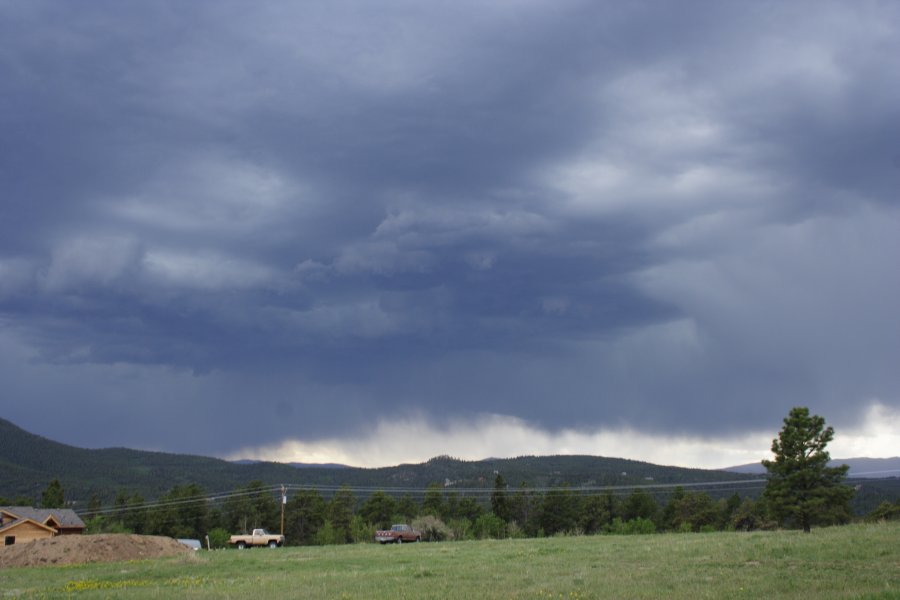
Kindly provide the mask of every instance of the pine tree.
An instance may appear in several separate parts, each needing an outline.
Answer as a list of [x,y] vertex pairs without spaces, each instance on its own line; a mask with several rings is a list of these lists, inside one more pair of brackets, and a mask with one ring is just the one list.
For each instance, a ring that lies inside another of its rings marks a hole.
[[286,534],[287,542],[293,545],[309,545],[315,543],[318,530],[324,524],[326,517],[326,502],[317,490],[300,490],[290,499],[286,508]]
[[65,504],[64,494],[62,486],[58,479],[54,479],[49,484],[45,491],[42,494],[41,506],[44,508],[63,508]]
[[442,516],[444,512],[443,493],[440,485],[436,483],[432,483],[427,486],[421,512],[422,515],[432,515],[438,517]]
[[503,476],[499,474],[496,476],[494,489],[491,495],[491,505],[493,514],[499,518],[505,523],[509,522],[511,518],[509,500],[507,494],[507,484]]
[[335,531],[335,541],[329,541],[325,543],[347,543],[352,542],[351,533],[351,523],[354,513],[356,505],[356,500],[351,490],[347,487],[343,487],[336,492],[327,508],[327,521]]
[[394,519],[397,510],[397,506],[396,502],[393,498],[382,491],[376,491],[363,503],[359,510],[359,514],[369,523],[375,526],[376,529],[386,529],[390,528]]
[[825,448],[835,435],[832,427],[826,427],[824,418],[810,414],[807,407],[796,407],[791,410],[777,439],[773,440],[772,451],[776,460],[763,460],[762,464],[769,471],[769,479],[764,494],[774,517],[783,524],[802,527],[805,532],[809,532],[812,525],[847,521],[850,517],[850,502],[854,489],[841,484],[849,467],[845,466],[831,468],[826,465],[831,458]]

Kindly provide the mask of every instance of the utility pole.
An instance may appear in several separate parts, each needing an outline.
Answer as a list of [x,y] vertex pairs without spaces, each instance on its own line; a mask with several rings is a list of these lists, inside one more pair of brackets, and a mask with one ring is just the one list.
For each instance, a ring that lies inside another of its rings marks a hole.
[[285,487],[283,483],[281,486],[281,531],[280,533],[283,537],[284,533],[284,514],[286,502],[286,496]]

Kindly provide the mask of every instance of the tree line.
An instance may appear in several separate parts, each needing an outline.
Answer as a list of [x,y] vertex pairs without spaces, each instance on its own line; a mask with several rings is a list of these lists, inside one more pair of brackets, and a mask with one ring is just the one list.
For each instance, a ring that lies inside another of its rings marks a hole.
[[[588,494],[564,486],[541,493],[527,487],[509,488],[502,475],[497,474],[490,497],[463,496],[434,484],[427,488],[420,502],[409,494],[397,496],[379,490],[362,497],[345,487],[328,497],[315,488],[291,492],[284,507],[286,540],[288,545],[323,545],[372,541],[374,532],[398,522],[410,523],[430,541],[539,537],[556,535],[625,534],[771,529],[790,523],[780,520],[766,496],[755,499],[737,494],[715,500],[708,492],[674,488],[666,499],[639,488],[621,497],[612,490]],[[281,528],[281,506],[272,489],[257,481],[236,490],[221,500],[209,496],[198,484],[179,485],[149,504],[138,494],[119,491],[112,506],[103,507],[95,497],[85,513],[89,532],[133,533],[199,539],[209,535],[211,546],[224,546],[229,535],[261,527],[276,532]],[[819,514],[814,523],[824,525],[850,522],[850,509]],[[884,503],[869,515],[874,519],[900,518],[900,502]],[[44,495],[48,502],[61,505],[62,491],[56,482],[47,487],[53,493]]]
[[[565,486],[542,493],[526,488],[510,489],[501,475],[497,476],[489,501],[447,490],[436,484],[428,487],[421,502],[409,495],[395,496],[380,490],[359,498],[350,488],[342,488],[329,497],[314,488],[292,492],[284,507],[284,530],[287,545],[317,545],[372,542],[375,529],[386,529],[395,523],[411,523],[429,541],[539,537],[558,535],[627,534],[772,529],[788,524],[765,495],[757,499],[734,494],[726,498],[713,499],[707,492],[675,488],[664,502],[644,489],[635,489],[623,498],[610,491],[588,495]],[[87,520],[90,532],[122,532],[202,539],[208,534],[212,546],[224,546],[229,535],[264,528],[278,533],[281,525],[280,500],[260,482],[254,482],[221,501],[210,500],[197,484],[178,486],[150,505],[141,496],[118,493],[113,508],[92,507],[104,511]],[[848,507],[844,510],[831,510],[817,515],[813,522],[820,525],[848,523],[852,518]],[[900,502],[883,504],[870,515],[874,518],[900,518]]]
[[[647,533],[658,531],[706,531],[735,528],[752,529],[769,526],[759,502],[736,494],[727,499],[713,500],[707,493],[675,488],[665,506],[647,491],[636,489],[623,499],[612,492],[588,495],[565,486],[542,493],[526,488],[510,489],[501,475],[497,475],[491,498],[464,496],[435,484],[428,487],[421,502],[409,495],[395,496],[380,490],[359,498],[350,488],[342,488],[329,497],[314,488],[292,492],[284,507],[284,531],[289,545],[335,544],[371,541],[375,530],[388,528],[395,523],[410,523],[432,541],[519,537],[540,537],[560,534]],[[279,532],[282,511],[276,496],[260,482],[253,482],[220,502],[211,501],[197,484],[177,486],[150,505],[139,495],[119,492],[111,509],[92,504],[88,511],[103,511],[87,521],[91,531],[114,531],[201,539],[210,532],[212,543],[231,533],[247,532],[260,527]]]

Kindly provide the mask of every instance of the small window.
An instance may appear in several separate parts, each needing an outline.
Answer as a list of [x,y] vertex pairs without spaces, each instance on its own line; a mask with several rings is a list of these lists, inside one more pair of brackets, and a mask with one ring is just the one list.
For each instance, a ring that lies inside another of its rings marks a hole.
[[15,536],[5,536],[4,541],[4,545],[6,546],[10,546],[14,544],[15,544]]

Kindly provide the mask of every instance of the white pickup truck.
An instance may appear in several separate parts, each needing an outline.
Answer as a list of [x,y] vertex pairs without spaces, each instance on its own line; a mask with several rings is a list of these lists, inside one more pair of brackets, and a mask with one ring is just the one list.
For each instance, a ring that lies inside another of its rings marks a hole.
[[283,535],[270,534],[264,529],[254,529],[251,535],[234,535],[230,537],[229,544],[235,546],[239,549],[256,546],[266,546],[274,548],[283,546],[285,538]]

